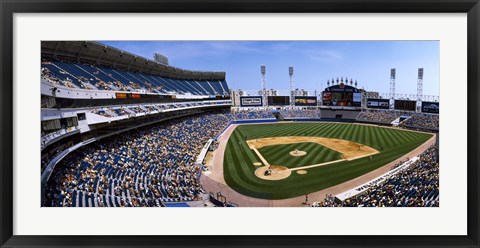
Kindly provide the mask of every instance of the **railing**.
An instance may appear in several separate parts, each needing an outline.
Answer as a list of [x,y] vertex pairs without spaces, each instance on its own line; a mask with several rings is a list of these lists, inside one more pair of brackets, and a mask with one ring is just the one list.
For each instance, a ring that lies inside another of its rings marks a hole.
[[64,135],[79,131],[78,127],[74,126],[74,127],[65,128],[51,133],[45,135],[41,137],[41,148],[42,150],[54,140]]

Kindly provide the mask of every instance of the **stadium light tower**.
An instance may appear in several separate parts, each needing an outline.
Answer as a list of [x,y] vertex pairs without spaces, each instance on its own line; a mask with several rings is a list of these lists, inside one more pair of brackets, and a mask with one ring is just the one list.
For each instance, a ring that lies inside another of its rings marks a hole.
[[390,82],[390,109],[393,109],[394,107],[395,91],[395,87],[396,69],[394,68],[391,69]]
[[289,69],[289,74],[290,82],[289,80],[290,92],[290,105],[293,106],[294,104],[294,86],[293,75],[294,71],[293,66],[290,66]]
[[265,65],[261,65],[261,71],[262,87],[262,91],[263,105],[266,106],[268,105],[267,99],[266,88],[267,90],[266,75],[266,67]]
[[424,69],[422,68],[418,68],[418,72],[417,87],[417,112],[419,112],[421,111],[420,106],[421,106],[421,102],[423,99],[423,79]]

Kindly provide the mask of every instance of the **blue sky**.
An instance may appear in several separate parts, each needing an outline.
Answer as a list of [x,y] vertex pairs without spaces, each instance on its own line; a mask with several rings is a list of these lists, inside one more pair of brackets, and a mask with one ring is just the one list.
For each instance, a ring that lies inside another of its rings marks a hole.
[[293,65],[295,88],[310,90],[320,90],[326,87],[327,80],[339,77],[351,78],[358,81],[358,87],[382,93],[388,93],[390,89],[390,68],[396,68],[396,92],[400,94],[417,94],[417,71],[419,67],[424,68],[423,95],[439,95],[439,41],[433,41],[100,41],[100,42],[140,56],[152,59],[154,51],[168,56],[170,65],[185,69],[205,71],[225,71],[227,76],[227,82],[232,89],[256,90],[261,88],[260,64],[265,64],[267,68],[266,80],[268,88],[283,90],[289,89],[288,67]]

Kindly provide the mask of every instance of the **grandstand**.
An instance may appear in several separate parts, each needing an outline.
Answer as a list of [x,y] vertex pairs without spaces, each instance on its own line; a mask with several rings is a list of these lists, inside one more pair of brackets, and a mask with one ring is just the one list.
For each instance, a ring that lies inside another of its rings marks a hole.
[[[100,90],[122,92],[136,92],[166,94],[220,95],[229,95],[229,89],[225,79],[225,74],[218,72],[197,72],[184,70],[159,63],[127,53],[111,47],[104,46],[95,42],[73,42],[57,41],[55,42],[42,42],[42,81],[57,86],[87,90]],[[76,55],[72,52],[77,46],[82,50]]]
[[230,90],[225,80],[225,72],[206,72],[185,70],[150,60],[94,42],[72,41],[42,42],[41,80],[42,98],[42,135],[41,139],[42,159],[42,206],[104,207],[125,206],[162,206],[166,203],[198,200],[203,191],[197,180],[201,167],[196,161],[198,153],[206,141],[217,136],[232,118],[228,110],[231,105],[229,98]]

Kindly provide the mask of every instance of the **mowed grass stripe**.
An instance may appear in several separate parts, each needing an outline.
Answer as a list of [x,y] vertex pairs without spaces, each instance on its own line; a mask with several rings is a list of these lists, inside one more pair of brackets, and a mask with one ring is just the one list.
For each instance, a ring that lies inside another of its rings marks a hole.
[[279,158],[288,158],[288,153],[291,151],[292,147],[288,145],[277,145],[275,146],[271,146],[263,148],[259,151],[265,159],[271,163],[273,163],[274,160],[275,165],[276,164],[280,163],[278,161]]
[[370,126],[368,127],[371,132],[372,137],[376,142],[377,143],[379,148],[383,146],[384,147],[386,147],[386,144],[384,143],[380,137],[378,130],[375,128]]
[[344,126],[342,126],[342,133],[341,131],[340,136],[337,136],[341,139],[343,139],[343,137],[347,137],[348,136],[347,133],[349,133],[351,129],[350,125],[346,127]]
[[372,135],[371,130],[369,127],[361,125],[363,131],[364,132],[362,132],[364,136],[365,142],[365,144],[377,149],[378,149],[378,142],[370,135]]
[[[249,149],[248,145],[244,142],[240,132],[236,133],[234,131],[234,135],[233,133],[235,140],[234,140],[237,144],[238,142],[238,148],[244,150]],[[252,161],[256,161],[261,162],[257,156],[253,153],[246,153],[247,157]]]
[[333,124],[335,125],[335,129],[333,130],[332,131],[329,135],[331,138],[335,138],[336,136],[336,138],[340,137],[341,134],[344,130],[343,126],[340,124]]
[[321,137],[325,137],[325,133],[327,133],[329,128],[329,126],[327,125],[311,125],[311,127],[308,132],[310,132],[308,133],[313,135],[311,136]]
[[376,131],[378,132],[378,136],[381,141],[382,144],[385,144],[383,145],[387,147],[391,147],[395,144],[392,142],[387,138],[386,139],[386,134],[384,129],[377,128]]
[[324,137],[329,137],[331,132],[336,128],[334,125],[326,125],[326,126],[321,132],[317,132],[313,133],[316,134],[313,136]]
[[397,132],[396,135],[393,136],[396,138],[401,142],[399,143],[408,143],[408,141],[406,137],[405,136],[405,132]]
[[396,146],[396,144],[405,143],[406,141],[402,138],[401,134],[402,133],[397,130],[392,130],[392,132],[386,131],[386,135],[389,140],[393,140],[392,141]]

